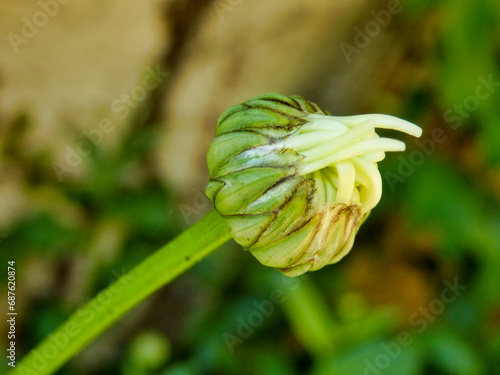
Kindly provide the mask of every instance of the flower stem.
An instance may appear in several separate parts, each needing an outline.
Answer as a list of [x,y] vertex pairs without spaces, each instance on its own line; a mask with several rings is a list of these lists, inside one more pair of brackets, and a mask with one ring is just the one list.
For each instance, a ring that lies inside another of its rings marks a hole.
[[9,374],[34,374],[41,375],[53,373],[71,358],[78,353],[94,339],[136,305],[157,290],[184,272],[230,239],[230,235],[223,220],[216,211],[212,210],[187,230],[146,259],[127,274],[122,276],[74,314],[61,326],[27,355]]

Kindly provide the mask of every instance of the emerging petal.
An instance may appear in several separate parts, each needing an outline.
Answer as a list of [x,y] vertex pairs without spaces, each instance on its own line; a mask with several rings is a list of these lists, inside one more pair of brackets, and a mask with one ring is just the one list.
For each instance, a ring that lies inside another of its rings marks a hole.
[[[404,132],[417,137],[421,136],[422,130],[418,126],[392,116],[378,114],[341,117],[314,114],[306,115],[308,122],[283,141],[284,148],[290,148],[295,150],[303,156],[299,170],[299,174],[316,180],[319,191],[327,190],[335,193],[325,197],[325,203],[360,203],[364,212],[370,211],[379,202],[381,195],[381,178],[375,163],[385,158],[385,151],[405,151],[405,144],[401,141],[388,138],[381,138],[375,133],[376,128],[390,129]],[[364,194],[360,195],[360,190],[366,190]]]

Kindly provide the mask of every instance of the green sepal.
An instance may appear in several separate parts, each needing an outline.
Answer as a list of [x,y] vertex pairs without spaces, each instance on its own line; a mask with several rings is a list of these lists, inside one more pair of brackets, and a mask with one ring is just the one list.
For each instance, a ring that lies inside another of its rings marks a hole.
[[289,234],[284,236],[279,240],[272,243],[267,246],[251,249],[253,255],[263,264],[277,268],[287,268],[292,266],[308,252],[310,244],[314,238],[315,234],[314,228],[318,225],[318,219],[315,215],[314,217],[297,230]]
[[217,126],[216,137],[232,132],[243,131],[252,131],[266,136],[270,138],[276,138],[286,136],[292,130],[302,125],[307,121],[300,117],[289,117],[280,112],[276,112],[270,109],[262,107],[249,107],[233,113]]
[[210,177],[217,179],[232,173],[251,168],[261,168],[265,167],[274,168],[281,168],[288,169],[292,175],[297,168],[297,160],[300,160],[300,156],[294,151],[290,149],[281,149],[278,153],[274,150],[272,145],[253,148],[246,150],[229,160],[224,164],[222,164],[212,172],[214,174]]
[[[277,182],[286,177],[289,173],[288,169],[276,168],[249,168],[251,169],[242,170],[226,176],[220,179],[225,185],[216,195],[214,204],[217,210],[223,215],[231,215],[244,214],[246,207],[264,194],[266,190],[270,188]],[[269,207],[269,211],[273,211],[276,207]]]
[[278,240],[288,233],[291,233],[296,230],[299,226],[303,224],[304,217],[307,217],[309,206],[309,200],[308,198],[314,190],[314,185],[312,180],[306,179],[301,181],[300,185],[293,193],[292,199],[288,199],[284,205],[280,206],[279,212],[275,217],[261,237],[258,242],[257,248],[266,246]]
[[251,132],[236,132],[222,135],[215,138],[209,148],[207,155],[207,163],[211,178],[217,178],[227,173],[226,171],[221,171],[221,167],[230,163],[232,159],[248,149],[252,149],[259,146],[270,143],[267,137]]
[[220,181],[212,180],[208,183],[206,190],[205,191],[206,196],[214,203],[215,201],[215,197],[220,190],[224,187],[224,183]]
[[263,232],[265,231],[269,224],[274,218],[274,214],[266,214],[268,215],[248,216],[230,216],[224,217],[230,229],[232,237],[245,249],[253,245]]

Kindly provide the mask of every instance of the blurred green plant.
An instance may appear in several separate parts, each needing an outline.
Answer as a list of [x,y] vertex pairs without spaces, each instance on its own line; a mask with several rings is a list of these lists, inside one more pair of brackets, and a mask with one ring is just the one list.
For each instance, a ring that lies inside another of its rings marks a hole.
[[[498,48],[500,37],[500,2],[489,0],[480,2],[412,0],[404,2],[405,11],[399,16],[410,22],[429,15],[439,20],[438,32],[431,38],[439,43],[430,51],[431,79],[421,87],[409,87],[410,101],[399,108],[405,118],[417,119],[428,128],[442,126],[450,137],[408,177],[408,183],[401,184],[382,201],[359,237],[360,253],[386,258],[381,246],[380,228],[391,222],[389,206],[399,208],[398,229],[408,237],[406,253],[412,253],[416,240],[432,242],[426,248],[430,254],[423,263],[412,254],[404,261],[427,272],[430,286],[437,279],[458,275],[469,289],[421,334],[416,334],[414,327],[407,327],[415,339],[382,373],[447,375],[464,374],[492,375],[500,373],[500,340],[498,280],[497,276],[500,229],[497,154],[500,149],[499,124],[499,94],[495,92],[456,127],[444,119],[444,113],[475,93],[479,77],[498,76]],[[344,271],[354,264],[349,257],[344,269],[333,269],[313,275],[305,288],[320,297],[324,312],[304,317],[307,311],[291,315],[289,310],[303,302],[283,302],[232,355],[222,339],[224,332],[236,332],[237,318],[254,312],[253,300],[266,300],[280,282],[271,271],[250,262],[233,248],[229,247],[204,261],[172,287],[181,289],[194,284],[193,299],[202,301],[182,317],[181,337],[173,338],[181,349],[172,348],[171,358],[166,367],[151,372],[170,375],[191,374],[364,374],[367,359],[372,361],[383,352],[380,345],[393,342],[402,328],[396,318],[402,310],[379,301],[377,308],[362,294],[346,293],[347,277]],[[72,258],[99,259],[84,288],[74,299],[78,302],[108,285],[110,269],[129,269],[179,232],[180,226],[168,211],[175,208],[171,193],[153,176],[130,183],[124,176],[135,176],[134,171],[148,168],[151,148],[158,134],[150,128],[141,128],[132,133],[113,158],[98,155],[90,160],[92,177],[85,181],[60,184],[50,180],[53,172],[44,170],[41,161],[15,158],[32,175],[33,191],[43,188],[51,189],[83,211],[85,220],[78,224],[60,217],[55,210],[42,209],[1,231],[9,236],[2,239],[0,257],[7,260],[10,250],[26,272],[34,272],[33,263],[47,276],[53,274],[56,280],[64,280],[63,266],[72,266]],[[20,350],[24,352],[64,322],[75,306],[59,290],[28,299]],[[111,221],[124,230],[123,238],[114,255],[103,258],[92,248],[99,225]],[[313,327],[332,327],[324,335],[334,342],[341,337],[342,347],[331,353],[317,354],[311,348],[317,333],[297,327],[303,316]],[[61,374],[90,373],[93,369],[75,367],[84,362],[80,359],[60,370]],[[95,374],[120,373],[120,368],[114,363],[104,365]],[[388,158],[383,170],[396,172],[399,164],[397,158]],[[113,356],[130,356],[129,346],[117,345],[120,351]],[[57,206],[60,201],[51,197],[52,206]],[[45,183],[40,184],[40,176],[48,176]],[[296,299],[308,298],[299,292]]]

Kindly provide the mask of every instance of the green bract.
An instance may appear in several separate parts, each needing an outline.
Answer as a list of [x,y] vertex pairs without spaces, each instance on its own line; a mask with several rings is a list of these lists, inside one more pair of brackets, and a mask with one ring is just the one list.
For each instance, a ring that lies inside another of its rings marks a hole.
[[375,114],[344,117],[331,116],[315,104],[300,97],[268,93],[227,109],[218,120],[215,137],[208,151],[207,159],[210,178],[206,193],[219,213],[226,221],[236,242],[250,251],[264,265],[277,268],[288,276],[296,276],[338,261],[349,252],[360,225],[380,199],[382,182],[376,163],[383,159],[386,151],[404,151],[404,142],[380,137],[375,133],[375,128],[386,128],[402,131],[415,136],[421,136],[421,129],[413,124],[391,116]]

